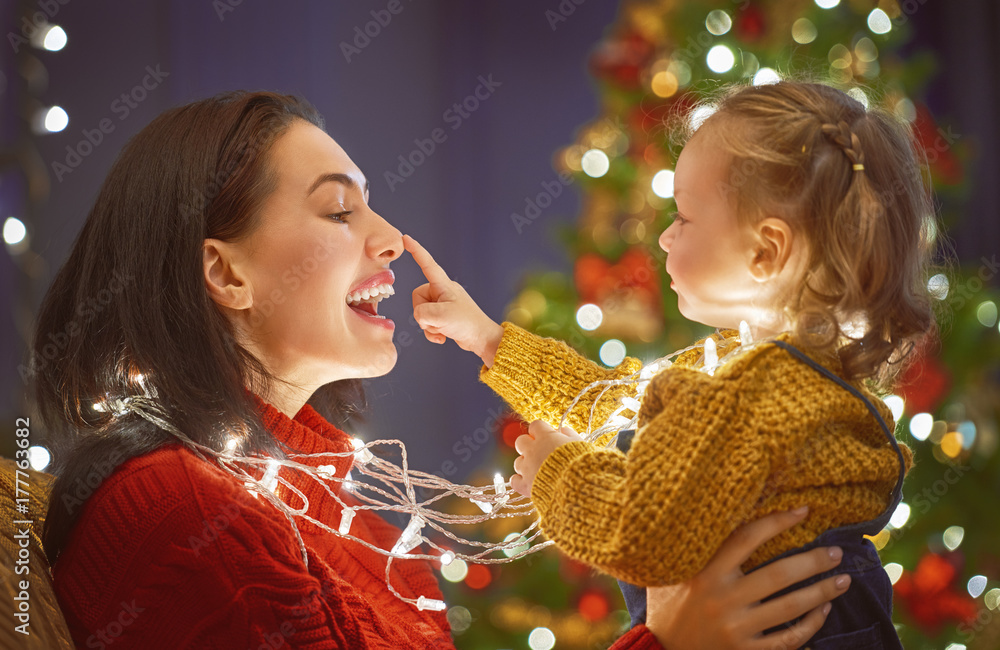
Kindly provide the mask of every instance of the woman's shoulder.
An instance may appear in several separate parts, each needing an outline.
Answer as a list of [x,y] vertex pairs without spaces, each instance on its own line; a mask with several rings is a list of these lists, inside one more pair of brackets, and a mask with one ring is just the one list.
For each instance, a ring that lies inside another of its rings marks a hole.
[[[112,548],[123,554],[117,561],[126,561],[128,555],[157,544],[182,544],[196,551],[200,543],[214,540],[222,530],[248,527],[263,542],[267,531],[280,532],[278,526],[261,526],[262,522],[275,519],[268,504],[261,503],[236,479],[180,444],[168,444],[148,453],[128,459],[107,475],[101,467],[95,467],[66,498],[85,500],[80,517],[72,533],[67,551],[91,552],[95,546],[105,548],[104,556],[110,558]],[[284,544],[286,539],[267,546]],[[66,506],[71,508],[72,502],[64,500]]]

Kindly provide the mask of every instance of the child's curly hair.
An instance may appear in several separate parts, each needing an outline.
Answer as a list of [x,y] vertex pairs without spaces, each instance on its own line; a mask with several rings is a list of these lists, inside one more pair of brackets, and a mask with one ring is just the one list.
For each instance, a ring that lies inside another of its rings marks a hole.
[[811,348],[837,354],[848,379],[870,379],[878,389],[889,390],[909,351],[936,326],[925,278],[937,229],[930,192],[922,176],[918,152],[909,127],[881,109],[868,109],[848,94],[827,85],[785,81],[769,85],[728,87],[716,101],[713,113],[702,123],[731,158],[729,185],[739,221],[752,224],[768,216],[781,218],[810,243],[805,277],[785,303],[797,338]]

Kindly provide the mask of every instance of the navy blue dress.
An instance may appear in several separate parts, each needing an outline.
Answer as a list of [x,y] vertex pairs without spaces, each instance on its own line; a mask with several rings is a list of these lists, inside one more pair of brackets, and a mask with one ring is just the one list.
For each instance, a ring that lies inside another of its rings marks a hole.
[[[868,521],[828,530],[806,545],[786,552],[753,569],[758,569],[779,559],[818,547],[839,545],[844,553],[840,566],[791,586],[765,599],[770,600],[833,575],[850,574],[852,581],[848,591],[832,601],[832,607],[822,628],[802,646],[815,650],[903,650],[892,622],[892,586],[874,546],[864,535],[874,536],[884,529],[900,501],[903,478],[905,474],[905,461],[893,434],[873,404],[861,393],[842,379],[785,341],[773,342],[862,400],[878,422],[897,454],[900,464],[899,474],[889,505],[879,517]],[[646,619],[646,589],[619,580],[633,627]],[[632,441],[630,436],[619,436],[619,446],[625,452]],[[782,625],[766,632],[778,631],[788,625]]]

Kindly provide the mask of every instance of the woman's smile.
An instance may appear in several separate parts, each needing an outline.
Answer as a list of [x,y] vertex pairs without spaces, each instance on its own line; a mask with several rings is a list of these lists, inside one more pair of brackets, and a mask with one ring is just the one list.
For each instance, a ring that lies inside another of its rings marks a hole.
[[378,313],[378,303],[391,296],[395,293],[392,285],[394,281],[394,274],[388,269],[369,278],[353,289],[346,297],[347,304],[358,316],[375,325],[394,330],[394,321]]

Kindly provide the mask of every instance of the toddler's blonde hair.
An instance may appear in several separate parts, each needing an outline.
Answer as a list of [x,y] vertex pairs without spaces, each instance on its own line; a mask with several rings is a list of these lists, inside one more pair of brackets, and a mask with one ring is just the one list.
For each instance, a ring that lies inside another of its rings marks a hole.
[[936,228],[933,204],[919,165],[920,156],[908,126],[879,108],[868,109],[846,93],[824,84],[783,81],[772,85],[727,87],[715,104],[715,110],[696,131],[706,131],[730,157],[728,187],[740,222],[753,224],[768,216],[781,218],[806,239],[809,251],[804,278],[788,297],[786,309],[793,322],[795,337],[812,348],[838,355],[848,379],[871,379],[878,388],[888,390],[910,349],[935,326],[925,278]]

